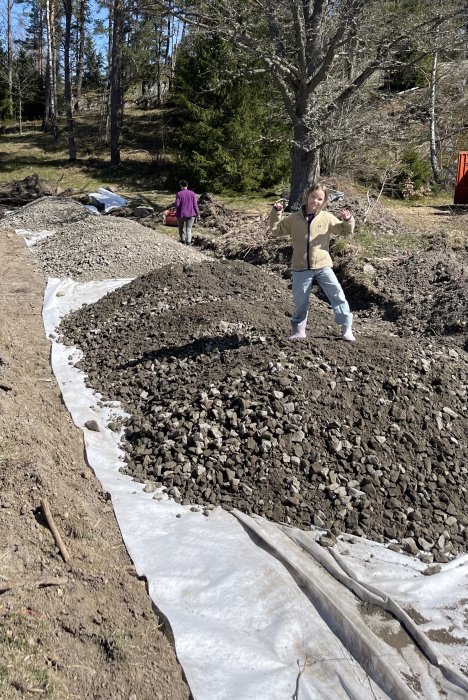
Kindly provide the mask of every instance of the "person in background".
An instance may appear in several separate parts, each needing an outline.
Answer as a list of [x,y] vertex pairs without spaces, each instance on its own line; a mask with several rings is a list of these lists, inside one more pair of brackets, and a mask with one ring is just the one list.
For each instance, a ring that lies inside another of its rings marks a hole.
[[306,338],[306,330],[311,289],[313,280],[317,281],[329,300],[337,323],[340,327],[343,341],[355,341],[352,326],[353,317],[341,286],[332,268],[333,264],[329,251],[330,236],[347,236],[353,233],[355,222],[348,208],[341,211],[341,221],[329,212],[324,211],[328,199],[327,188],[318,182],[310,187],[305,194],[305,202],[300,210],[288,216],[284,215],[284,205],[280,202],[274,204],[269,217],[269,227],[274,234],[287,235],[291,238],[293,249],[291,264],[292,270],[292,292],[294,308],[292,318],[290,340]]
[[182,179],[179,184],[181,189],[176,196],[176,215],[178,224],[179,238],[180,242],[191,246],[192,238],[192,228],[195,218],[200,216],[197,198],[194,192],[188,189],[188,182]]

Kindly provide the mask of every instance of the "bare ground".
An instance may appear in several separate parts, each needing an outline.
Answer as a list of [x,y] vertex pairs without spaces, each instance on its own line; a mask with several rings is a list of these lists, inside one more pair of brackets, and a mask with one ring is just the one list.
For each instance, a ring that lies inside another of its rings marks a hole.
[[[82,433],[73,425],[63,404],[49,364],[49,342],[45,339],[41,316],[45,280],[32,269],[31,255],[18,235],[0,232],[0,258],[3,262],[0,284],[1,325],[0,330],[0,586],[0,696],[6,700],[13,698],[154,698],[181,700],[190,696],[163,621],[153,609],[143,580],[138,580],[125,549],[109,500],[84,459]],[[66,564],[58,549],[40,503],[45,499],[71,558]]]

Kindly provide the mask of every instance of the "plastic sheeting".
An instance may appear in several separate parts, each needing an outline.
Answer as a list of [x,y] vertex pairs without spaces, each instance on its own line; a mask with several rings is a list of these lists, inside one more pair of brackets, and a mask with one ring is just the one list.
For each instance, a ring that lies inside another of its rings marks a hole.
[[95,192],[89,193],[89,198],[92,205],[86,205],[86,207],[95,213],[102,213],[107,214],[113,210],[126,206],[127,206],[128,202],[125,198],[107,189],[101,187]]
[[25,241],[26,245],[30,248],[32,247],[41,240],[55,234],[55,230],[30,231],[26,229],[16,229],[15,233],[22,236]]
[[[139,575],[147,577],[150,596],[172,626],[177,653],[195,700],[255,700],[367,698],[467,698],[466,677],[459,670],[468,666],[466,619],[468,560],[463,557],[442,567],[444,573],[424,578],[422,562],[360,538],[339,542],[333,550],[325,550],[315,543],[316,532],[305,532],[216,508],[207,518],[198,509],[179,505],[160,494],[145,493],[144,486],[119,472],[123,458],[119,436],[106,428],[108,421],[121,413],[117,405],[100,401],[101,397],[85,387],[83,375],[73,366],[81,352],[59,344],[55,329],[62,315],[130,281],[124,280],[79,284],[69,280],[49,279],[43,313],[46,332],[52,341],[52,365],[66,405],[76,425],[83,429],[88,461],[111,498],[123,538]],[[414,643],[411,630],[384,609],[395,597],[395,609],[416,611],[425,624],[417,625],[429,647],[425,649]],[[89,431],[83,426],[91,418],[98,422],[100,432]],[[440,632],[441,642],[429,641],[434,632]],[[447,654],[446,640],[450,640],[451,653]]]

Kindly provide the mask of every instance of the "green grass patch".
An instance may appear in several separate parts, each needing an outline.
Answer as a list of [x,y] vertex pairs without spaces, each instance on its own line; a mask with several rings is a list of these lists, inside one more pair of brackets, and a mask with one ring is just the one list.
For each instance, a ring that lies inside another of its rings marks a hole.
[[[86,194],[100,187],[109,188],[123,196],[154,207],[157,211],[161,211],[174,201],[180,175],[177,162],[167,148],[169,130],[165,113],[159,109],[147,110],[131,109],[126,111],[121,137],[121,164],[115,167],[110,165],[110,146],[105,141],[105,126],[101,112],[97,109],[75,115],[75,140],[77,152],[77,161],[70,164],[65,120],[59,121],[60,133],[56,140],[51,134],[42,132],[40,121],[24,123],[22,135],[11,125],[0,137],[0,186],[35,174],[63,190],[71,189],[77,194]],[[232,209],[260,215],[267,212],[272,203],[280,196],[279,191],[241,196],[234,194],[215,195],[217,199]]]
[[118,193],[128,197],[144,192],[148,203],[159,196],[159,192],[166,190],[167,181],[171,178],[176,182],[175,165],[165,150],[163,141],[164,127],[161,123],[161,113],[157,110],[149,110],[143,113],[135,111],[127,114],[121,141],[121,166],[110,166],[110,147],[105,141],[105,131],[101,115],[98,111],[75,116],[75,140],[77,151],[77,162],[69,163],[68,136],[61,121],[59,137],[55,140],[51,134],[42,132],[39,122],[25,123],[22,134],[11,129],[0,136],[0,185],[5,185],[15,180],[21,180],[34,174],[64,189],[72,189],[79,193],[91,192],[97,188],[109,186]]
[[340,255],[351,249],[362,257],[371,259],[391,256],[399,253],[410,252],[421,250],[427,250],[430,244],[428,238],[423,234],[412,233],[408,234],[403,233],[395,235],[383,234],[376,234],[368,226],[362,226],[355,234],[351,242],[349,242],[345,239],[341,239],[336,242],[333,247],[333,251],[335,255]]

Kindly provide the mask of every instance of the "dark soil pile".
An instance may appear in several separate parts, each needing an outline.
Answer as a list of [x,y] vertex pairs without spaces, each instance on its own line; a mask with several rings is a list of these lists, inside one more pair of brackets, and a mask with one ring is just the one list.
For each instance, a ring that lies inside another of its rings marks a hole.
[[[366,263],[353,253],[334,256],[338,275],[353,309],[378,316],[396,323],[396,332],[402,335],[409,332],[432,337],[439,335],[455,335],[457,342],[467,348],[468,320],[468,275],[466,263],[466,247],[452,250],[443,233],[429,234],[430,250],[387,258],[374,258],[370,267],[374,270],[370,276],[364,273]],[[200,196],[200,226],[196,228],[196,241],[201,247],[211,249],[218,255],[228,259],[240,259],[278,271],[285,277],[290,277],[289,263],[292,251],[289,239],[273,237],[268,228],[267,216],[252,216],[236,212],[223,205],[212,195],[206,193]],[[381,238],[403,233],[420,235],[402,223],[400,219],[376,202],[357,197],[348,197],[329,205],[329,210],[339,217],[342,207],[350,208],[354,214],[358,228],[364,225]]]
[[467,485],[468,462],[466,381],[468,361],[464,352],[416,338],[403,340],[389,334],[387,324],[373,322],[367,335],[363,325],[357,344],[343,343],[335,330],[329,308],[314,298],[310,340],[293,344],[283,339],[289,325],[290,296],[284,281],[260,268],[238,262],[209,262],[198,265],[161,269],[144,276],[66,318],[62,326],[65,342],[79,345],[85,354],[81,364],[90,384],[109,400],[119,400],[131,415],[126,424],[126,471],[137,479],[161,486],[176,500],[208,508],[218,504],[306,528],[315,525],[337,532],[345,531],[377,540],[396,540],[405,551],[420,552],[426,561],[445,561],[466,548],[468,536]]
[[53,183],[40,177],[35,173],[20,180],[11,182],[0,188],[0,204],[14,206],[21,206],[27,203],[45,196],[59,195],[70,196],[70,191],[65,192],[62,188],[58,187]]
[[[376,315],[395,323],[395,332],[405,336],[408,332],[431,337],[448,335],[455,336],[456,342],[468,349],[468,268],[466,260],[466,246],[453,250],[442,232],[428,235],[429,249],[404,255],[400,253],[396,257],[372,260],[373,275],[364,274],[365,264],[355,253],[334,256],[337,273],[354,310],[365,311],[367,315]],[[239,259],[279,271],[286,277],[290,276],[289,266],[292,250],[289,239],[273,237],[268,228],[267,216],[251,216],[234,212],[217,201],[212,195],[205,194],[200,197],[201,225],[196,234],[201,245],[228,259]],[[419,234],[403,224],[402,220],[377,203],[357,197],[349,197],[329,204],[328,209],[339,217],[343,206],[353,211],[358,229],[364,225],[381,238],[386,236]]]
[[[409,333],[432,337],[448,335],[467,350],[468,322],[468,268],[465,251],[455,251],[446,246],[442,247],[436,244],[427,251],[421,251],[391,260],[373,260],[372,264],[375,270],[375,277],[370,285],[380,297],[381,306],[373,307],[366,306],[374,313],[380,313],[383,307],[387,309],[387,318],[395,321],[396,331],[402,335]],[[345,264],[342,270],[345,286],[352,283],[355,261],[349,260],[349,267]]]

